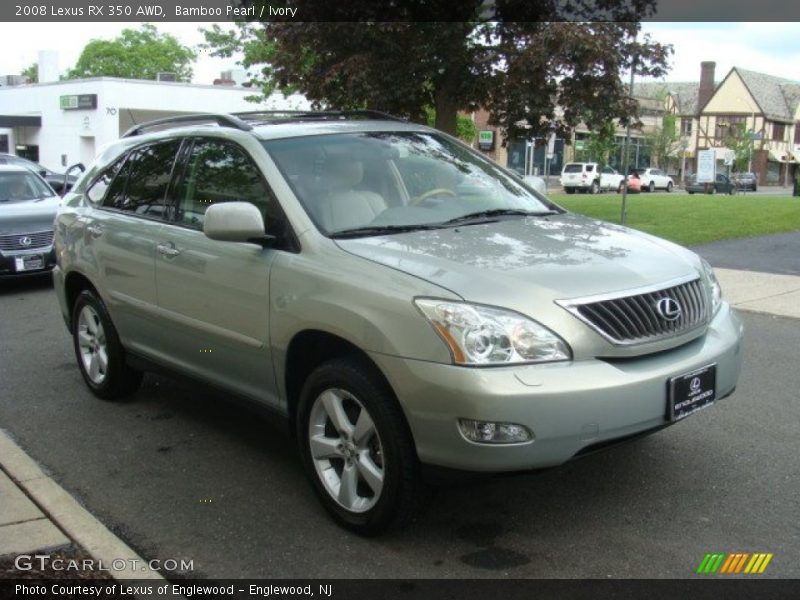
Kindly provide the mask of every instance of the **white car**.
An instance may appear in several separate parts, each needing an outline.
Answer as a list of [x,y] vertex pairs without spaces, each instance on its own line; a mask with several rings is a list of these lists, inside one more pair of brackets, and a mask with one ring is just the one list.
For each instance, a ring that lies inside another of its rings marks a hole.
[[588,162],[571,162],[563,166],[560,182],[566,193],[571,194],[577,191],[581,193],[590,193],[594,194],[604,190],[621,191],[624,176],[608,166],[601,169],[598,163]]
[[661,170],[656,168],[647,168],[649,169],[640,170],[639,175],[641,182],[642,191],[654,192],[657,189],[663,189],[670,193],[674,186],[673,179]]

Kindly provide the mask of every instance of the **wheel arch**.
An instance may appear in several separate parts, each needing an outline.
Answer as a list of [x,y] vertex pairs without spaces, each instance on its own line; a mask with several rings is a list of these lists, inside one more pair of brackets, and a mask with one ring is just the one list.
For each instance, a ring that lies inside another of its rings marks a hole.
[[71,333],[73,332],[74,323],[72,321],[72,312],[75,302],[82,291],[89,290],[99,295],[97,288],[84,274],[78,271],[72,271],[66,275],[64,282],[64,292],[67,309],[68,328]]

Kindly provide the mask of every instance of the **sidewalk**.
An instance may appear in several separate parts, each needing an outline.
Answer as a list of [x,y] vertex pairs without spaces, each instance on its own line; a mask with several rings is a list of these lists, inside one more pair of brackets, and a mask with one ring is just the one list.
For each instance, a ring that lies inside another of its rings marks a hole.
[[[88,576],[106,577],[111,576],[117,579],[143,579],[164,581],[158,572],[135,566],[146,564],[142,558],[94,517],[40,468],[11,438],[7,433],[0,429],[0,555],[5,563],[21,555],[49,554],[85,557],[93,559],[95,567],[89,570]],[[0,573],[0,577],[29,577],[37,572],[12,570]],[[74,571],[58,572],[61,577],[79,576],[86,577],[87,573],[78,574]],[[106,570],[99,570],[100,563]]]
[[793,318],[800,318],[800,276],[786,275],[771,273],[715,268],[715,272],[722,288],[723,298],[736,308],[740,310]]

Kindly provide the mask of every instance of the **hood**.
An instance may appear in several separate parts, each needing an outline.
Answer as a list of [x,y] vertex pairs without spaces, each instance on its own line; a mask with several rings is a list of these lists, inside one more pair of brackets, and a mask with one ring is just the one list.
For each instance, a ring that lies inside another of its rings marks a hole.
[[0,235],[53,230],[55,217],[61,198],[56,196],[38,200],[19,202],[0,202]]
[[572,214],[564,214],[547,217],[504,219],[490,223],[375,237],[335,240],[342,249],[363,258],[410,274],[448,289],[468,301],[503,306],[527,313],[533,299],[542,300],[568,299],[609,292],[623,291],[668,281],[697,273],[701,269],[699,258],[691,252],[674,244],[634,230]]

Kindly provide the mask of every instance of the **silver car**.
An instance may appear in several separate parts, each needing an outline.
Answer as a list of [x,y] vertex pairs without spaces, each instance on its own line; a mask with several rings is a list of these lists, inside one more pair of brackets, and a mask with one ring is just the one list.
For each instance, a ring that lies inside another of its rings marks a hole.
[[55,256],[53,247],[54,219],[61,199],[41,176],[21,166],[0,165],[0,277],[16,277],[46,273],[55,266]]
[[433,129],[364,112],[185,116],[137,127],[102,154],[78,182],[57,217],[55,286],[83,378],[97,397],[114,400],[134,393],[145,369],[165,367],[276,411],[295,433],[312,486],[336,521],[362,534],[376,533],[409,517],[419,497],[422,465],[486,472],[518,471],[554,466],[591,451],[669,426],[733,393],[740,372],[742,324],[724,300],[711,268],[692,252],[644,233],[570,214],[464,144]]

